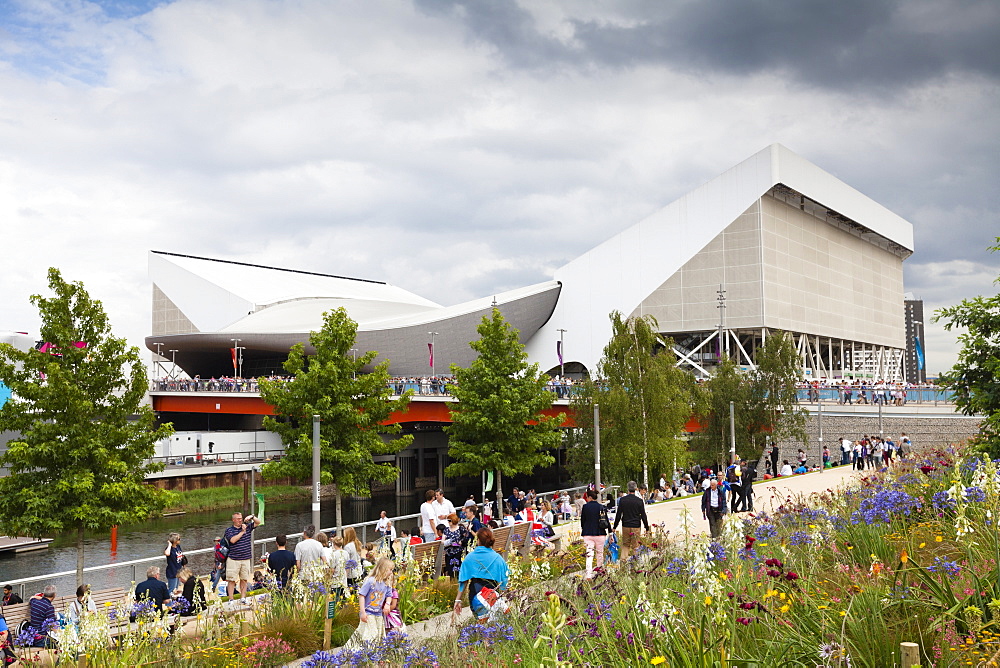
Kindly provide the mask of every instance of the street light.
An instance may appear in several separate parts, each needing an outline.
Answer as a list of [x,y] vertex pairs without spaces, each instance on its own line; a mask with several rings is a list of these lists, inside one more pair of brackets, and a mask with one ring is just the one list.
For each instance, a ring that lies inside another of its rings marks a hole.
[[246,350],[246,347],[241,347],[239,344],[242,339],[235,338],[230,340],[234,342],[234,350],[236,354],[237,374],[237,378],[242,378],[242,350]]
[[351,351],[353,355],[354,366],[352,370],[352,377],[356,377],[356,367],[357,355],[358,349],[354,348],[353,348],[349,350]]
[[720,284],[717,294],[718,307],[720,314],[719,334],[720,348],[720,355],[724,352],[728,355],[728,336],[725,329],[726,290],[722,289],[724,285]]
[[433,331],[427,333],[431,336],[430,349],[430,363],[432,374],[430,375],[434,376],[436,375],[435,371],[434,348],[434,340],[438,333]]

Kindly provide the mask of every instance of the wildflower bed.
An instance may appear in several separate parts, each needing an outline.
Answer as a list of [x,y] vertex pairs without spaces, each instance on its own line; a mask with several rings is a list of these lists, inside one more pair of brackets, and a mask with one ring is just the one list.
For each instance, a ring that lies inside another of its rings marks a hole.
[[[912,456],[887,471],[866,476],[850,489],[781,500],[775,512],[728,516],[720,540],[696,535],[692,517],[675,537],[658,530],[645,537],[635,556],[603,569],[593,581],[581,581],[582,545],[568,537],[568,553],[524,559],[511,555],[510,613],[490,623],[471,623],[442,638],[420,639],[397,633],[364,650],[319,651],[329,582],[318,575],[297,581],[284,595],[266,591],[243,617],[225,612],[205,616],[194,639],[169,634],[154,620],[112,649],[98,632],[92,644],[69,648],[61,655],[71,661],[75,651],[93,651],[91,665],[179,665],[276,666],[295,656],[308,656],[306,668],[337,666],[599,666],[658,665],[671,667],[782,666],[898,666],[900,642],[919,643],[921,666],[999,665],[1000,653],[1000,544],[994,524],[1000,511],[998,466],[957,449]],[[453,581],[428,577],[427,564],[410,563],[397,581],[406,625],[448,612],[456,591]],[[357,623],[356,601],[343,600],[334,625],[333,645],[343,644]]]
[[900,642],[919,643],[921,666],[997,665],[1000,661],[1000,544],[994,524],[1000,509],[997,465],[953,450],[926,453],[898,463],[889,471],[872,474],[848,490],[783,499],[776,512],[729,516],[720,540],[691,536],[693,524],[676,537],[652,533],[634,558],[611,566],[588,583],[577,577],[556,577],[563,569],[551,569],[552,578],[540,585],[529,576],[512,587],[510,613],[491,623],[466,625],[453,635],[418,644],[410,641],[402,653],[390,647],[408,640],[397,636],[366,654],[333,651],[313,655],[309,668],[351,665],[530,666],[816,666],[900,666]]

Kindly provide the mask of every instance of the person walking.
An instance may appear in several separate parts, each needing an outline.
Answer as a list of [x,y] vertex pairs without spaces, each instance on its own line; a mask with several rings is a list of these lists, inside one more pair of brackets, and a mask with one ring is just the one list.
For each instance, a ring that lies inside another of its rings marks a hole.
[[467,590],[472,611],[478,620],[485,620],[493,610],[485,606],[479,595],[483,588],[487,587],[498,592],[506,589],[509,579],[509,568],[504,558],[493,549],[495,539],[491,529],[484,527],[477,534],[478,545],[463,561],[459,574],[459,591],[453,606],[456,618],[462,611],[462,594]]
[[603,568],[604,560],[604,549],[607,533],[607,527],[601,524],[602,515],[606,524],[606,508],[597,502],[598,495],[596,490],[588,489],[585,495],[587,499],[580,512],[581,532],[586,551],[586,563],[585,579],[592,579],[594,562],[596,557],[596,568]]
[[305,567],[310,563],[323,561],[324,553],[322,544],[315,537],[317,528],[313,525],[309,525],[303,528],[302,534],[303,538],[295,545],[294,554],[297,569],[300,574],[304,572]]
[[742,511],[747,512],[753,511],[753,482],[756,476],[755,468],[756,464],[748,465],[746,461],[741,462],[743,473],[742,472],[741,505]]
[[622,561],[628,557],[638,545],[642,526],[648,533],[650,529],[644,500],[636,495],[637,483],[630,480],[627,484],[628,493],[619,499],[618,506],[612,531],[616,531],[620,523],[622,527],[621,556]]
[[371,575],[365,579],[358,591],[358,599],[360,621],[359,625],[346,644],[344,648],[352,649],[359,648],[379,640],[385,636],[385,622],[383,618],[384,605],[391,596],[394,583],[392,560],[386,557],[381,557],[377,562]]
[[727,505],[726,493],[724,488],[720,487],[718,481],[713,479],[710,483],[709,489],[703,492],[701,505],[703,513],[703,518],[709,522],[710,534],[712,538],[717,538],[721,536],[722,522],[724,517],[728,510]]

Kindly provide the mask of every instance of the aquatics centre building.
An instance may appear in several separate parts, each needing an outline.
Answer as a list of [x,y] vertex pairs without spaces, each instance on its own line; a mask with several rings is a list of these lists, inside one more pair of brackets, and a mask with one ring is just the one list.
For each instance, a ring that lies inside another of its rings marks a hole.
[[[568,376],[594,371],[610,336],[609,312],[655,316],[661,331],[673,338],[680,363],[706,376],[724,353],[751,367],[754,349],[776,331],[792,338],[801,357],[803,378],[859,378],[904,381],[905,322],[902,262],[913,252],[912,224],[780,144],[773,144],[556,270],[551,280],[447,307],[383,282],[154,251],[148,257],[153,293],[152,328],[147,347],[193,376],[259,376],[281,371],[281,363],[294,342],[308,343],[309,332],[320,328],[324,311],[343,306],[358,324],[357,350],[377,350],[395,377],[446,374],[451,364],[468,365],[474,354],[468,343],[477,338],[475,327],[495,304],[519,332],[531,360],[551,373],[560,373],[560,360]],[[234,369],[234,348],[242,364]]]

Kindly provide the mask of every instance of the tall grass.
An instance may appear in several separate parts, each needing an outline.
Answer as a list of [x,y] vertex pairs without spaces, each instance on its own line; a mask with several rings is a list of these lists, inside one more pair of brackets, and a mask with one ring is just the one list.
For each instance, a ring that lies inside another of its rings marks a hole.
[[[243,501],[243,486],[226,486],[171,493],[171,498],[164,512],[175,512],[179,511],[194,512],[214,510],[224,507],[235,507]],[[310,498],[310,489],[306,487],[301,487],[289,485],[276,485],[258,488],[257,491],[263,494],[267,502],[306,500]]]

